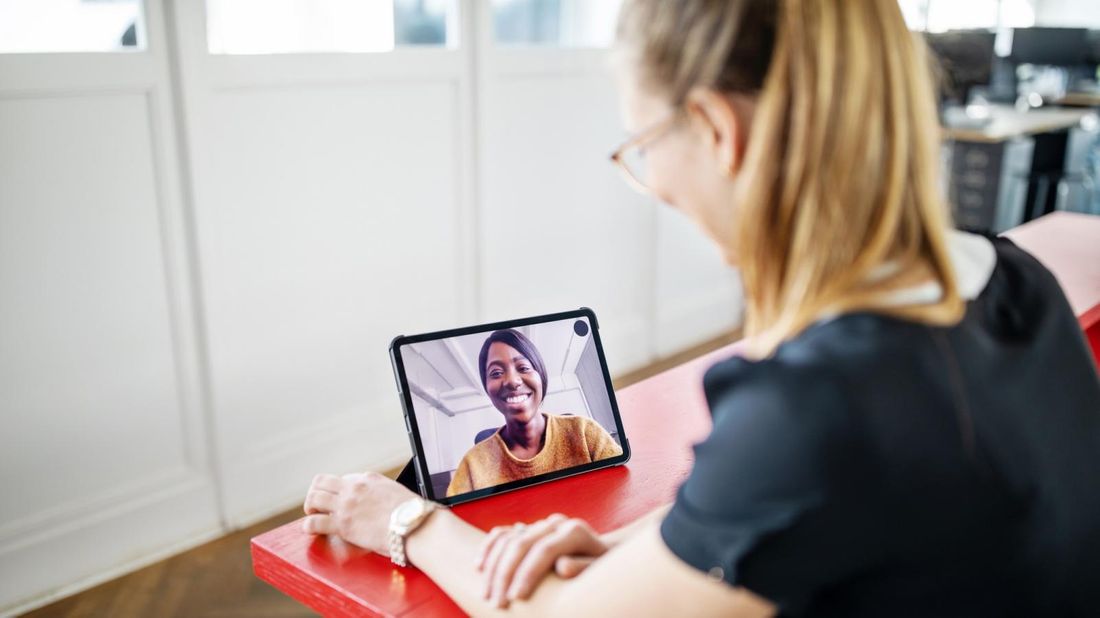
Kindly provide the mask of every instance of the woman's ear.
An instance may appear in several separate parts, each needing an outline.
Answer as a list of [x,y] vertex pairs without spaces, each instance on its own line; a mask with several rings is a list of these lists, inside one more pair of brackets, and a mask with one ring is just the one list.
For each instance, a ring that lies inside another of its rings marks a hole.
[[718,174],[727,177],[733,177],[740,167],[744,145],[745,122],[732,98],[711,89],[695,88],[688,93],[685,103],[685,107],[693,127],[704,140],[704,145],[715,164]]

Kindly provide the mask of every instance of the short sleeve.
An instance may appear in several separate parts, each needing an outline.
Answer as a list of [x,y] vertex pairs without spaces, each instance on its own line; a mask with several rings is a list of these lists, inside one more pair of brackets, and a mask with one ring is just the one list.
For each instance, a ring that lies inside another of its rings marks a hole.
[[735,358],[709,370],[704,385],[715,425],[707,439],[695,446],[695,464],[662,525],[660,534],[671,551],[689,565],[729,584],[744,587],[777,604],[783,613],[800,613],[822,590],[875,561],[882,550],[877,529],[880,525],[870,506],[858,438],[852,426],[842,384],[822,371],[784,366],[774,361],[754,363]]

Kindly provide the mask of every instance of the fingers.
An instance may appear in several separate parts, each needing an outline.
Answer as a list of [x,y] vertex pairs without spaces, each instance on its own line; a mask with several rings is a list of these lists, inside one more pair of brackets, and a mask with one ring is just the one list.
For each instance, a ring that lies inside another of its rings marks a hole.
[[512,531],[512,526],[497,526],[492,528],[483,540],[479,548],[478,555],[475,562],[475,567],[478,571],[482,571],[487,563],[489,556],[499,541],[507,534]]
[[502,548],[495,563],[490,563],[486,577],[489,587],[486,594],[498,607],[505,607],[508,601],[507,594],[516,570],[532,546],[541,539],[553,533],[559,523],[566,519],[561,515],[554,515],[509,535],[500,544]]
[[328,494],[335,497],[346,484],[341,478],[330,474],[318,474],[314,478],[307,493],[306,499],[303,505],[303,509],[307,515],[321,511],[330,512],[332,508],[332,500],[326,499],[322,494]]
[[561,556],[555,561],[554,566],[555,573],[561,578],[566,579],[575,577],[585,570],[595,559],[594,557],[576,556]]
[[[515,524],[511,526],[497,526],[491,529],[481,543],[475,563],[475,568],[479,571],[483,571],[489,563],[489,556],[493,553],[493,549],[505,538],[507,534],[523,530],[525,524]],[[542,520],[531,525],[539,526],[544,522],[556,523],[567,519],[563,514],[555,513]]]
[[301,524],[303,531],[308,534],[330,535],[337,536],[350,543],[381,553],[387,548],[388,540],[385,534],[385,525],[395,506],[408,498],[410,492],[380,474],[369,472],[342,476],[323,474],[315,476],[302,505],[306,515]]
[[516,536],[523,529],[518,529],[510,526],[505,528],[493,543],[483,563],[482,569],[485,573],[483,585],[482,595],[484,599],[490,599],[493,591],[494,574],[500,558],[507,546]]
[[337,495],[326,491],[314,489],[307,494],[304,504],[304,510],[307,515],[315,513],[331,513],[335,507]]
[[345,479],[335,475],[329,474],[319,474],[314,477],[310,490],[320,490],[329,492],[337,495],[343,488],[349,479]]
[[[524,599],[528,598],[542,578],[553,569],[556,570],[557,561],[564,557],[574,558],[585,557],[595,558],[607,552],[607,548],[583,521],[573,519],[563,523],[552,533],[545,536],[532,545],[516,569],[506,596],[511,599]],[[588,565],[579,563],[572,564],[567,563],[563,565],[575,570],[571,576],[583,571]]]
[[302,528],[305,533],[310,534],[327,535],[336,533],[336,523],[333,517],[327,514],[311,514],[304,518],[302,522]]
[[607,547],[587,524],[580,520],[570,520],[559,513],[531,525],[499,526],[492,529],[481,543],[475,563],[476,568],[486,574],[483,596],[498,607],[506,607],[510,600],[528,598],[542,578],[552,571],[564,578],[574,577],[585,570],[596,558],[607,551]]

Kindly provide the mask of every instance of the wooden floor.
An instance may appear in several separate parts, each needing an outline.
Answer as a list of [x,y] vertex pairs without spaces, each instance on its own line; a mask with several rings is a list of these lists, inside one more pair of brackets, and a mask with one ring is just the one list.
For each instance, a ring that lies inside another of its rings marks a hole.
[[[252,573],[248,541],[254,536],[302,516],[301,510],[296,507],[282,514],[199,547],[26,614],[35,617],[127,617],[131,616],[216,618],[237,617],[283,617],[312,616],[316,614],[255,577]],[[738,334],[731,333],[616,379],[615,386],[617,390],[734,341]],[[387,475],[396,476],[398,470],[391,470]]]

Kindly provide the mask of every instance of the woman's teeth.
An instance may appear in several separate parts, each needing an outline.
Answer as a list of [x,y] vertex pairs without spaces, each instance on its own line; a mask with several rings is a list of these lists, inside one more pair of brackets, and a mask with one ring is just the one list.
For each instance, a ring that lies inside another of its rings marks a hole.
[[506,402],[510,404],[515,404],[522,403],[526,401],[530,398],[530,394],[519,395],[511,396],[506,398]]

